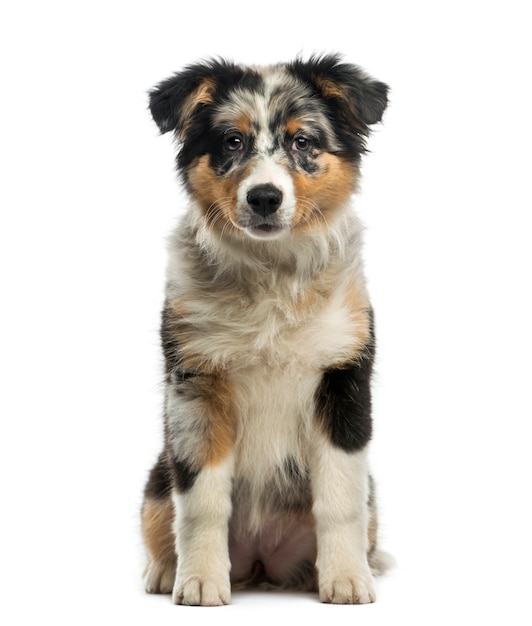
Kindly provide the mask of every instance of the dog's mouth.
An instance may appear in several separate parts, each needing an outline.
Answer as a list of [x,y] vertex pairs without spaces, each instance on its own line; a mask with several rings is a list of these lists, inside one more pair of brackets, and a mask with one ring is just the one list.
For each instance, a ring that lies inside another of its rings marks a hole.
[[265,223],[251,224],[244,229],[247,234],[254,238],[261,239],[272,239],[276,238],[280,236],[285,232],[286,228],[285,226],[279,224],[275,224],[264,222]]
[[290,230],[290,226],[284,221],[276,216],[269,216],[260,218],[259,216],[247,216],[237,222],[238,228],[251,238],[265,240],[278,238]]
[[282,228],[281,226],[272,224],[264,223],[265,224],[260,224],[253,227],[252,226],[253,229],[266,234],[281,230]]

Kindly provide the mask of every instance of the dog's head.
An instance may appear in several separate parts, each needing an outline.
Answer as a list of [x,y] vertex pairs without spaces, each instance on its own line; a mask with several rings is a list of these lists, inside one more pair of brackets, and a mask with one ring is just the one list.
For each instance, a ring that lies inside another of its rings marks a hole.
[[380,121],[387,104],[387,86],[370,78],[356,66],[344,63],[335,55],[264,67],[246,67],[220,60],[213,60],[191,66],[156,86],[150,95],[150,108],[154,119],[162,133],[174,131],[179,142],[177,165],[188,190],[197,203],[209,227],[232,236],[247,236],[257,239],[274,239],[286,234],[326,228],[335,213],[341,209],[355,189],[369,126]]

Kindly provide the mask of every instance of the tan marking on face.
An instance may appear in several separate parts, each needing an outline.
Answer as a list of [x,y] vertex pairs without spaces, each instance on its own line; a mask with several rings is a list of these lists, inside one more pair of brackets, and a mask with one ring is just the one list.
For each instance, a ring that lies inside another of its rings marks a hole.
[[144,540],[149,551],[150,556],[154,561],[172,563],[175,559],[175,537],[173,531],[174,510],[171,498],[168,497],[164,499],[146,499],[143,505],[142,512],[142,532]]
[[328,225],[328,220],[348,199],[355,188],[357,177],[357,172],[349,162],[335,155],[328,153],[323,153],[318,157],[320,169],[316,174],[306,174],[300,171],[293,175],[294,187],[294,192],[296,200],[296,214],[294,218],[294,226],[301,231],[313,230],[320,227],[326,229]]
[[232,234],[238,234],[241,232],[236,227],[236,214],[238,186],[245,177],[249,169],[249,164],[223,176],[217,175],[210,166],[210,155],[203,155],[194,162],[189,169],[189,176],[188,180],[194,197],[199,203],[204,213],[208,226],[220,234],[229,229]]
[[295,118],[290,118],[286,123],[286,129],[288,133],[290,136],[294,136],[301,128],[301,122]]
[[244,113],[234,121],[234,128],[241,132],[245,135],[249,135],[251,131],[252,127],[252,120],[250,116]]
[[214,97],[216,89],[216,83],[215,79],[211,77],[207,77],[202,82],[185,101],[181,110],[179,124],[181,127],[181,137],[183,137],[187,132],[190,125],[190,121],[194,113],[199,105],[212,104],[214,101]]

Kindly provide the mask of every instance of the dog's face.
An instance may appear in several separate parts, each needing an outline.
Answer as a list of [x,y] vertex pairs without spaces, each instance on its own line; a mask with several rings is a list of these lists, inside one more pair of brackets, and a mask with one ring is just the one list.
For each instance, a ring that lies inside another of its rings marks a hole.
[[212,61],[192,66],[158,85],[150,94],[150,110],[161,132],[174,131],[180,143],[177,164],[188,190],[197,203],[208,226],[221,235],[269,239],[326,228],[335,213],[343,207],[356,186],[360,160],[370,125],[381,120],[387,101],[387,86],[371,79],[355,66],[340,63],[338,57],[329,56],[268,67],[244,67],[221,61]]

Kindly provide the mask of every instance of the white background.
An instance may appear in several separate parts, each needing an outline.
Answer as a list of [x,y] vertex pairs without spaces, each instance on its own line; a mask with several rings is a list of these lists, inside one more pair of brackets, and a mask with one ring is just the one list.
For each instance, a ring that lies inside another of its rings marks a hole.
[[[211,618],[222,624],[317,617],[338,624],[480,624],[490,617],[512,625],[531,624],[531,517],[530,508],[531,332],[530,275],[531,149],[530,30],[525,1],[368,2],[147,2],[30,2],[6,0],[1,6],[0,225],[1,490],[0,619],[4,624],[184,624]],[[161,364],[158,330],[165,266],[165,240],[184,204],[175,180],[171,139],[160,136],[148,113],[146,92],[158,81],[196,59],[217,54],[247,63],[269,63],[316,51],[338,51],[392,87],[390,107],[371,140],[357,209],[367,227],[366,255],[369,283],[376,312],[379,349],[375,387],[375,433],[371,461],[380,489],[384,547],[397,557],[397,569],[377,582],[378,603],[362,607],[324,607],[313,595],[235,593],[231,607],[206,610],[173,606],[168,596],[146,596],[139,581],[144,562],[138,519],[143,483],[161,444]]]

